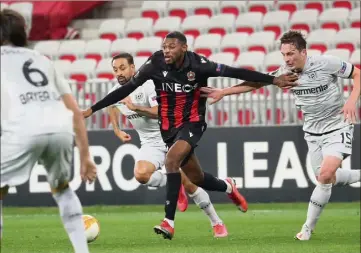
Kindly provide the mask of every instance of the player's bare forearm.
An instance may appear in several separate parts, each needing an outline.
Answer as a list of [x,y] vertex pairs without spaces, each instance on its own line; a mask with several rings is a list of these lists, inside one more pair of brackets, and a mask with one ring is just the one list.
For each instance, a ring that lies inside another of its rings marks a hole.
[[233,95],[238,94],[245,93],[258,89],[267,85],[269,84],[254,82],[244,82],[242,83],[241,83],[231,87],[223,89],[223,92],[225,96]]
[[359,69],[356,67],[354,67],[354,70],[352,75],[353,83],[353,89],[350,95],[350,98],[349,98],[352,102],[357,103],[357,102],[360,97],[361,90],[360,83],[360,77],[361,79],[360,73],[360,69]]
[[113,129],[114,130],[120,129],[119,128],[119,123],[118,125],[120,113],[118,109],[116,107],[112,106],[111,106],[109,107],[108,108],[108,112]]
[[158,117],[158,106],[151,107],[147,107],[137,106],[136,105],[135,112],[142,116],[149,117],[147,118],[157,119]]

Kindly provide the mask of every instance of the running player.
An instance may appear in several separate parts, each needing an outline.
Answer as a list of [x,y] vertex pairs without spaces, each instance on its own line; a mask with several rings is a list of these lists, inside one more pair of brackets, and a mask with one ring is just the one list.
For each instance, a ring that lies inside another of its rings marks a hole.
[[[343,160],[351,155],[354,126],[353,125],[356,121],[356,105],[360,95],[360,70],[351,64],[333,56],[307,56],[306,41],[299,31],[289,31],[281,37],[281,50],[285,63],[277,70],[270,74],[276,76],[290,71],[299,74],[298,86],[292,89],[295,99],[296,106],[301,109],[305,118],[303,128],[308,146],[312,166],[316,176],[318,183],[311,196],[308,209],[306,222],[295,238],[301,240],[309,240],[323,209],[328,202],[331,195],[332,185],[345,185],[360,182],[360,170],[340,169]],[[220,90],[202,89],[202,91],[209,93],[209,97],[214,99],[212,103],[219,101],[223,96],[247,92],[264,86],[265,84],[245,82],[236,86]],[[353,90],[345,104],[343,93],[338,84],[338,77],[346,79],[353,79]]]
[[[131,140],[130,135],[119,129],[119,112],[126,116],[140,136],[141,144],[141,148],[136,159],[134,170],[135,177],[139,183],[154,187],[161,187],[166,185],[167,175],[156,169],[163,167],[167,149],[166,145],[162,140],[157,118],[158,118],[158,104],[156,100],[156,94],[153,81],[148,80],[121,102],[113,106],[109,107],[109,111],[112,124],[115,133],[123,142],[127,142]],[[193,200],[205,213],[209,217],[214,233],[214,237],[224,237],[228,235],[227,229],[217,214],[211,202],[208,194],[202,189],[191,183],[182,172],[182,189],[180,192],[178,200],[178,210],[185,211],[188,205],[188,200],[183,187]],[[132,55],[126,53],[122,53],[113,57],[112,64],[114,73],[119,83],[111,91],[115,90],[128,81],[135,74],[135,67]]]
[[[27,42],[24,19],[20,14],[8,9],[0,11],[0,21],[1,65],[1,145],[0,210],[2,211],[2,201],[8,191],[9,187],[16,186],[23,184],[29,179],[31,171],[37,161],[41,160],[48,174],[47,179],[50,185],[53,197],[59,208],[61,219],[76,253],[85,253],[89,252],[82,219],[82,206],[77,196],[70,188],[68,184],[70,179],[73,148],[73,127],[75,132],[75,140],[80,152],[81,169],[81,176],[84,181],[92,182],[96,176],[96,167],[90,157],[86,127],[82,113],[71,93],[69,85],[64,78],[54,67],[53,63],[46,57],[35,51],[26,48]],[[1,218],[0,229],[3,225],[2,212],[0,212]]]
[[108,95],[90,108],[83,112],[84,117],[88,117],[93,113],[103,108],[118,102],[123,99],[149,79],[153,80],[157,94],[159,122],[163,139],[169,148],[165,162],[167,174],[167,190],[165,208],[165,218],[162,223],[154,228],[155,232],[162,235],[168,239],[172,239],[174,232],[174,221],[178,195],[181,184],[181,176],[179,168],[183,171],[192,182],[206,190],[213,191],[225,192],[240,210],[245,212],[248,208],[246,200],[238,191],[234,181],[230,178],[223,180],[217,178],[207,172],[203,172],[194,151],[207,126],[205,120],[206,98],[201,98],[200,88],[206,86],[208,78],[218,76],[232,77],[252,81],[286,85],[291,84],[298,78],[294,75],[283,75],[276,77],[245,69],[237,68],[215,63],[193,52],[187,50],[187,44],[186,37],[181,32],[171,32],[164,38],[163,49],[154,53],[139,70],[134,77],[121,87]]

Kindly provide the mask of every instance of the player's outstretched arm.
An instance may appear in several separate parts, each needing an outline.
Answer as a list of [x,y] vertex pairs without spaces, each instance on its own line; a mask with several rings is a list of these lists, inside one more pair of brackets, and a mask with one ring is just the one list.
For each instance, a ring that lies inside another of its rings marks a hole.
[[137,106],[136,106],[134,111],[138,113],[138,114],[149,118],[156,119],[158,118],[158,106],[149,107]]
[[123,142],[127,142],[131,140],[131,136],[125,132],[121,130],[118,123],[120,119],[120,113],[118,109],[114,106],[110,106],[112,107],[108,107],[108,112],[113,129],[116,136]]

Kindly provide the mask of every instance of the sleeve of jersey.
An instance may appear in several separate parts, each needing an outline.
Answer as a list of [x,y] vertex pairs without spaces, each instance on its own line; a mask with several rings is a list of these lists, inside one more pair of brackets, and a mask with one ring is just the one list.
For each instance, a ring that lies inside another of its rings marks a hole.
[[351,78],[354,68],[354,67],[351,63],[347,62],[344,61],[337,57],[331,56],[324,56],[325,60],[326,58],[326,63],[325,67],[326,71],[341,78]]
[[55,84],[60,95],[68,94],[72,94],[71,87],[70,89],[70,84],[66,80],[63,74],[58,70],[54,68],[55,74]]
[[144,64],[138,71],[128,82],[117,89],[110,93],[91,107],[93,113],[104,108],[116,103],[121,100],[128,96],[131,93],[138,87],[142,85],[144,83],[151,77],[153,69],[151,61],[150,60]]
[[150,82],[149,83],[146,88],[146,92],[148,99],[148,101],[151,107],[158,106],[158,103],[156,97],[157,99],[157,96],[153,82],[148,81]]
[[236,68],[226,65],[218,63],[217,63],[207,60],[203,59],[202,58],[201,68],[208,76],[209,77],[223,77],[236,78],[242,80],[253,82],[257,82],[273,84],[274,76],[261,73],[261,72],[254,71],[242,68]]

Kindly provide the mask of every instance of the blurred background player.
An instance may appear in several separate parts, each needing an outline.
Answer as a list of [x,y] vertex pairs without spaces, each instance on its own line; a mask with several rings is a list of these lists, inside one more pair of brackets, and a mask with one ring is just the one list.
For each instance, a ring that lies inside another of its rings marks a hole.
[[[360,95],[360,70],[351,64],[333,56],[307,56],[307,42],[299,31],[290,31],[281,36],[281,51],[285,63],[277,70],[270,74],[276,76],[290,71],[299,75],[298,86],[292,89],[295,99],[296,106],[301,109],[305,118],[303,128],[311,160],[311,164],[316,176],[318,183],[311,196],[308,209],[306,222],[295,238],[299,240],[309,240],[319,218],[331,195],[332,185],[345,185],[360,182],[360,170],[341,169],[342,161],[351,155],[354,128],[353,124],[356,123],[356,105]],[[238,94],[250,91],[264,86],[264,84],[245,82],[235,86],[221,90],[204,88],[203,91],[209,93],[209,97],[214,99],[213,103],[218,101],[226,95]],[[338,78],[353,79],[353,88],[351,94],[345,103],[342,92],[338,84]]]
[[[153,81],[148,80],[126,98],[115,105],[108,108],[114,132],[122,142],[127,142],[131,141],[131,136],[119,128],[119,112],[127,117],[139,135],[141,142],[141,147],[137,156],[134,171],[135,177],[139,183],[154,187],[161,187],[166,186],[167,176],[157,169],[163,167],[167,151],[167,147],[162,139],[158,123],[158,106],[155,89]],[[182,172],[182,189],[179,194],[178,203],[178,210],[185,211],[188,205],[188,200],[185,194],[184,189],[193,200],[197,206],[201,208],[209,218],[214,232],[214,237],[224,237],[228,235],[227,229],[217,214],[207,192],[193,184]],[[119,84],[113,87],[111,92],[127,82],[135,73],[135,67],[133,57],[128,53],[122,53],[113,57],[112,62],[113,71]]]
[[[61,74],[54,68],[53,64],[48,58],[33,50],[25,48],[27,41],[24,19],[19,13],[6,9],[0,12],[1,36],[1,132],[1,152],[0,205],[9,188],[23,184],[29,179],[31,171],[39,159],[42,163],[48,174],[47,178],[55,201],[58,205],[63,224],[76,253],[85,253],[89,252],[82,219],[82,206],[77,196],[69,187],[68,183],[70,179],[73,148],[73,131],[75,131],[75,140],[80,152],[81,170],[81,176],[84,181],[94,182],[96,175],[96,168],[89,154],[87,132],[81,111],[71,93],[70,87]],[[1,211],[1,218],[0,229],[3,225]]]

